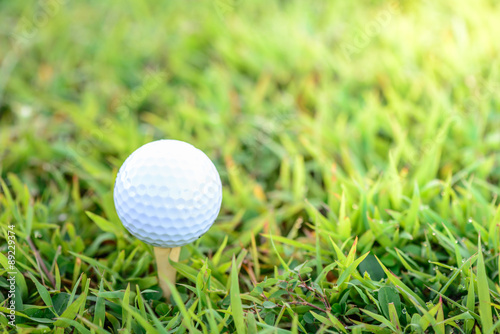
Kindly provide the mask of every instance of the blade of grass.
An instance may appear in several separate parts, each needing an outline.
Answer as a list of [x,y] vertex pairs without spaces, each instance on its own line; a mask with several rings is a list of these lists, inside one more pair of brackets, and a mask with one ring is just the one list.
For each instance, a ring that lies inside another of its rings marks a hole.
[[34,282],[37,289],[41,298],[45,304],[45,305],[49,306],[50,311],[57,317],[59,316],[56,312],[53,305],[51,297],[48,291],[33,275],[33,274],[29,273],[30,279]]
[[408,299],[416,301],[417,303],[423,307],[426,305],[422,299],[417,295],[407,286],[404,283],[385,267],[378,257],[376,257],[379,263],[386,274],[388,278],[388,280],[392,283],[399,289],[404,293],[402,294],[408,298]]
[[232,260],[231,279],[231,288],[230,292],[231,306],[231,310],[235,327],[238,334],[246,334],[244,319],[242,304],[240,295],[238,275],[239,271],[234,257],[234,255]]
[[477,262],[477,282],[479,305],[479,313],[481,320],[481,325],[484,332],[487,333],[490,331],[493,326],[493,319],[491,309],[491,305],[489,289],[488,281],[485,266],[481,242],[481,236],[478,239],[478,254],[479,254]]

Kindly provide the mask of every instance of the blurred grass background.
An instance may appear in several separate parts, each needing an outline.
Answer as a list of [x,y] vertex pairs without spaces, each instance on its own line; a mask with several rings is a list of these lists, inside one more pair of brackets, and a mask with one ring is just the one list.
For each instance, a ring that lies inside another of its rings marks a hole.
[[[438,305],[436,294],[452,276],[453,270],[440,273],[434,261],[457,269],[462,259],[477,259],[479,233],[484,244],[485,268],[483,278],[491,288],[481,295],[498,307],[498,289],[500,144],[498,15],[500,5],[494,1],[393,1],[332,2],[270,1],[161,2],[145,1],[52,1],[0,2],[0,174],[5,183],[0,198],[0,220],[5,231],[10,224],[16,225],[18,254],[16,260],[27,281],[20,305],[18,320],[21,326],[63,331],[71,322],[53,323],[54,316],[30,274],[46,286],[60,316],[77,295],[84,295],[83,314],[63,317],[95,331],[101,326],[112,332],[122,327],[131,332],[149,331],[136,315],[140,295],[126,307],[117,299],[131,282],[131,291],[157,289],[151,248],[130,237],[122,228],[114,209],[111,192],[118,167],[132,151],[149,141],[166,137],[186,141],[205,151],[218,167],[224,186],[224,200],[218,221],[203,239],[183,250],[179,279],[179,300],[172,306],[149,291],[152,311],[138,314],[144,321],[179,331],[232,332],[254,327],[272,333],[276,330],[307,332],[341,330],[312,315],[310,306],[272,307],[261,306],[276,291],[250,292],[268,276],[293,285],[290,270],[305,262],[315,270],[303,274],[319,285],[330,303],[346,306],[322,315],[337,316],[343,327],[374,331],[370,324],[390,326],[358,310],[371,305],[351,285],[362,284],[378,299],[380,287],[397,286],[394,282],[362,283],[363,271],[349,285],[335,284],[355,258],[342,256],[350,249],[358,256],[370,250],[424,301],[435,300],[426,312],[419,309],[398,290],[409,311],[397,314],[407,331],[431,329],[440,332],[440,320],[426,324],[412,314],[443,320],[468,311],[470,317],[457,320],[465,333],[483,328],[487,333],[498,319],[497,307],[479,309],[477,282],[467,267],[442,294],[468,306],[466,311],[451,303]],[[244,311],[241,316],[228,305],[232,288],[230,278],[232,255],[241,271],[238,282]],[[218,281],[216,292],[190,290],[199,271]],[[191,318],[177,306],[181,302],[216,311]],[[301,298],[320,305],[323,300],[303,286]],[[41,260],[60,281],[55,287],[39,264]],[[393,249],[406,254],[417,271],[412,273]],[[106,298],[106,319],[94,314]],[[31,238],[41,254],[40,260],[28,245]],[[294,293],[275,296],[276,305]],[[339,263],[336,269],[323,270],[331,263]],[[380,308],[370,310],[391,317]],[[268,235],[276,235],[273,248]],[[187,321],[178,322],[181,312]],[[346,309],[358,309],[349,316]]]

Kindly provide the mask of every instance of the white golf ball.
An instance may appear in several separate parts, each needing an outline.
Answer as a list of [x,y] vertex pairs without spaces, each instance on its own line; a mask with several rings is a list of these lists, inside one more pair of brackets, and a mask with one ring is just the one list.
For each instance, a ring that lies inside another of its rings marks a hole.
[[117,176],[114,189],[114,202],[119,217],[126,229],[137,238],[156,247],[170,248],[183,246],[194,241],[200,237],[212,226],[220,210],[222,198],[222,187],[220,177],[213,163],[202,151],[187,143],[175,140],[159,140],[144,145],[132,153],[122,165]]

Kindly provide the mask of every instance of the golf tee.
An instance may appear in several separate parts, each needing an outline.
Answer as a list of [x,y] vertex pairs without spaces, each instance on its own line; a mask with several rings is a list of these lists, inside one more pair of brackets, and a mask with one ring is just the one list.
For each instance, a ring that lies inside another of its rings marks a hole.
[[170,288],[166,282],[170,282],[173,286],[176,281],[176,269],[170,265],[169,259],[174,262],[178,262],[180,254],[181,247],[172,248],[168,248],[154,247],[154,251],[157,265],[158,275],[159,284],[163,291],[163,295],[167,300],[171,297],[171,292]]

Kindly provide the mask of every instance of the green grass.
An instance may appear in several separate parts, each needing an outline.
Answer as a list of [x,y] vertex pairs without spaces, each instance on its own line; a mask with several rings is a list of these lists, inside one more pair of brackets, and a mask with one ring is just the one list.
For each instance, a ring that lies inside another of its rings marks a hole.
[[[0,329],[14,334],[5,309],[15,300],[18,333],[364,333],[493,333],[500,330],[500,200],[500,70],[498,37],[500,7],[495,1],[465,1],[343,2],[263,1],[97,1],[54,1],[0,2],[0,231]],[[163,300],[158,284],[152,247],[133,238],[122,226],[113,207],[112,190],[118,168],[129,154],[144,143],[163,137],[192,142],[213,160],[221,174],[224,196],[221,213],[208,234],[182,250],[175,289],[171,300]],[[15,232],[15,299],[10,298],[8,247]]]

